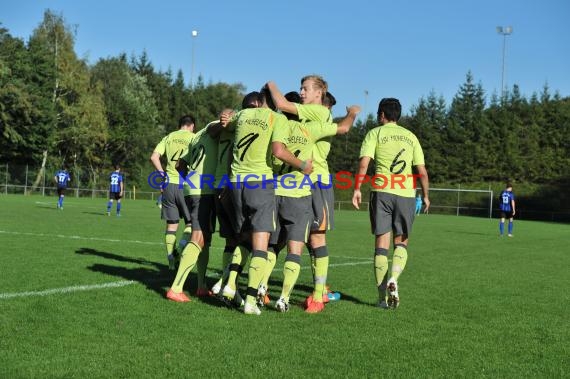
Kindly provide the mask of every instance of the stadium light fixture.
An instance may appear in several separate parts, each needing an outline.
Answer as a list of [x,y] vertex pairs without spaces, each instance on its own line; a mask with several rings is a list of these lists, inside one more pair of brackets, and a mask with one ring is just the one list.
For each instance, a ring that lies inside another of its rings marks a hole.
[[194,74],[195,58],[195,39],[196,39],[198,35],[198,31],[196,30],[192,30],[191,34],[192,38],[192,47],[191,66],[191,67],[190,87],[193,88],[193,78]]
[[498,34],[501,34],[503,37],[502,61],[502,65],[501,86],[501,99],[504,99],[505,91],[504,83],[505,71],[505,66],[506,44],[506,37],[511,34],[513,30],[512,26],[503,27],[501,26],[497,26],[496,29]]

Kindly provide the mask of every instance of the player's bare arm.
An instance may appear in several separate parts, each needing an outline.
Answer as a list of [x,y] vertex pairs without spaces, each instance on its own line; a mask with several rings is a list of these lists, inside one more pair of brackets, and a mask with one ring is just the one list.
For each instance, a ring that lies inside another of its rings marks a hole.
[[356,105],[351,106],[346,108],[347,114],[337,125],[337,135],[342,135],[347,133],[353,125],[356,118],[358,114],[361,110],[360,106]]
[[282,142],[272,142],[272,152],[274,156],[291,166],[296,168],[300,170],[305,174],[310,174],[313,168],[312,164],[312,160],[303,161],[294,156],[285,146]]
[[292,102],[288,101],[281,92],[273,81],[269,81],[266,85],[270,92],[274,103],[277,108],[282,111],[297,115],[298,114],[296,105]]
[[[358,180],[356,180],[355,183],[352,201],[353,206],[357,209],[360,209],[360,205],[362,200],[362,196],[360,188],[362,183]],[[370,157],[365,156],[360,158],[358,172],[356,177],[363,177],[363,175],[366,175],[370,161]]]
[[430,205],[429,194],[429,178],[427,170],[424,165],[419,165],[415,166],[419,175],[420,181],[420,182],[422,189],[423,202],[425,206],[424,211],[424,213],[428,213]]

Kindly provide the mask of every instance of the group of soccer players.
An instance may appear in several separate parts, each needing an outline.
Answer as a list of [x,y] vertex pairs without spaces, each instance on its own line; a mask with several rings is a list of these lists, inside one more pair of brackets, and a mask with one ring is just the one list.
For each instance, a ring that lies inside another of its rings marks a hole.
[[[194,134],[195,122],[193,116],[184,116],[179,123],[181,129],[166,136],[155,148],[150,158],[154,167],[167,178],[168,184],[163,190],[162,217],[166,222],[165,242],[170,268],[175,268],[179,251],[179,261],[175,278],[165,297],[178,302],[191,301],[182,290],[189,273],[197,266],[197,296],[217,294],[227,303],[242,306],[244,313],[260,315],[260,307],[268,303],[267,288],[279,251],[286,249],[284,276],[281,294],[275,303],[275,308],[283,313],[289,310],[289,298],[299,275],[301,253],[306,244],[311,255],[314,274],[314,290],[304,303],[307,313],[320,313],[329,299],[326,284],[328,265],[328,254],[325,235],[333,226],[333,190],[327,163],[331,137],[348,132],[360,110],[358,106],[348,107],[346,117],[334,124],[330,110],[335,102],[324,79],[315,74],[302,78],[300,93],[292,92],[284,96],[273,82],[267,83],[260,92],[251,92],[244,97],[241,111],[223,110],[219,118]],[[216,215],[219,223],[219,232],[226,242],[223,255],[223,275],[210,291],[206,286],[205,276]],[[248,281],[244,301],[237,287],[237,278],[249,258]],[[176,235],[179,219],[184,219],[187,227],[177,247]],[[213,177],[213,183],[205,184],[204,177]],[[166,171],[159,159],[166,157]],[[307,178],[312,185],[298,185]]]

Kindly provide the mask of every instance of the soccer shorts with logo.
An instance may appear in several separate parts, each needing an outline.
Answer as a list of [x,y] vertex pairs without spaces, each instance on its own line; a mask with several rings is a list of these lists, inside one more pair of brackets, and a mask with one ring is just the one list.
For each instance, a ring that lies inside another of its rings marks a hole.
[[265,182],[231,183],[233,187],[231,190],[232,200],[236,213],[232,221],[233,228],[235,233],[241,233],[245,225],[250,224],[253,232],[271,232],[275,231],[275,226],[276,209],[274,185],[273,181]]
[[270,245],[284,245],[285,242],[290,240],[292,241],[307,242],[312,219],[311,204],[311,195],[299,198],[280,196],[276,196],[277,208],[276,230],[270,234]]
[[311,231],[326,231],[334,229],[334,191],[331,184],[327,185],[320,182],[315,182],[314,187],[311,192],[313,215],[313,221],[311,227]]
[[391,232],[395,235],[411,234],[412,226],[415,216],[415,198],[411,197],[409,198],[383,192],[372,191],[370,195],[370,201],[369,210],[372,232],[375,236]]

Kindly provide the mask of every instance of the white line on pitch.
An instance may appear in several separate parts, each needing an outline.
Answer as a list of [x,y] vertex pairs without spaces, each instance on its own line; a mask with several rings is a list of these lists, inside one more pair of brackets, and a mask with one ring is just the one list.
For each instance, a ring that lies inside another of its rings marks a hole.
[[93,237],[85,237],[73,235],[49,234],[38,233],[22,232],[0,230],[0,234],[7,234],[28,236],[45,237],[53,237],[70,239],[83,240],[100,241],[104,242],[127,243],[145,244],[154,245],[163,245],[163,242],[152,242],[133,240],[129,240],[109,239]]
[[91,285],[83,285],[60,288],[51,289],[39,291],[31,291],[15,293],[6,293],[0,294],[0,299],[7,299],[19,297],[25,297],[46,296],[56,294],[62,294],[75,292],[86,291],[101,289],[113,288],[122,287],[137,283],[136,281],[129,280],[131,281],[122,281],[105,283],[101,284]]

